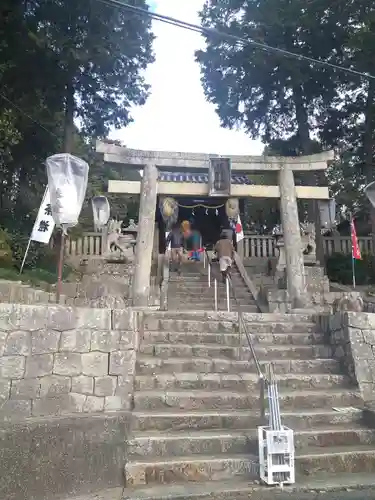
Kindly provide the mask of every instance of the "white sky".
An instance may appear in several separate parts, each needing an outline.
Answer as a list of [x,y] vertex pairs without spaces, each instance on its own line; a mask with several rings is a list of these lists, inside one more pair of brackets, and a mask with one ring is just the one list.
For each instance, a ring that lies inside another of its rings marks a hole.
[[[200,69],[194,58],[195,50],[205,45],[199,34],[160,22],[153,21],[153,30],[157,38],[154,43],[156,62],[149,67],[146,73],[146,80],[151,86],[152,93],[144,106],[133,110],[134,122],[126,128],[112,133],[110,138],[119,139],[129,148],[154,150],[164,150],[188,152],[198,152],[224,154],[247,154],[252,155],[261,154],[263,147],[259,141],[252,141],[242,131],[228,130],[220,127],[219,119],[215,112],[214,106],[206,101],[200,81]],[[157,0],[152,2],[156,12],[194,23],[199,24],[198,12],[203,5],[204,0]]]

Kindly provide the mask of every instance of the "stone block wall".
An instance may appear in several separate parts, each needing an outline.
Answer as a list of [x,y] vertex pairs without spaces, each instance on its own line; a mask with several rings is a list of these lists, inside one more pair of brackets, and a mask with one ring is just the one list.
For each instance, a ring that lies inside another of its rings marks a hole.
[[[53,418],[26,419],[22,421],[0,423],[0,500],[45,500],[71,498],[92,493],[109,488],[124,486],[124,470],[127,460],[127,442],[131,421],[131,412],[113,412],[107,413],[89,414],[85,413]],[[93,494],[90,498],[98,498]]]
[[89,309],[52,305],[34,305],[4,304],[0,305],[0,419],[9,420],[65,414],[106,412],[131,409],[136,356],[139,344],[138,335],[138,314],[131,310]]
[[364,310],[367,312],[371,313],[375,313],[375,297],[373,296],[367,295],[363,295],[364,305]]
[[333,355],[340,363],[344,372],[351,377],[352,381],[358,384],[361,394],[365,402],[370,402],[375,401],[375,314],[371,313],[357,312],[339,312],[333,315],[326,315],[319,318],[320,325],[325,333],[333,348]]
[[[12,303],[33,304],[44,303],[42,304],[52,303],[56,303],[56,294],[50,291],[51,286],[46,283],[42,288],[35,289],[20,282],[5,281],[1,280],[0,283],[0,303]],[[67,296],[63,293],[60,297],[60,304],[65,304],[67,300]]]

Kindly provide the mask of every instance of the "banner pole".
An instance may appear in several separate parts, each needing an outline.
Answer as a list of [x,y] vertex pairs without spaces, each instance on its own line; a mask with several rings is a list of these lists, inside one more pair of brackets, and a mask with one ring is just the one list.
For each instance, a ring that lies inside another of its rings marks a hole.
[[23,268],[27,257],[31,242],[31,236],[28,241],[27,247],[25,251],[24,257],[21,265],[19,274],[22,274]]
[[352,257],[352,279],[353,289],[357,288],[356,287],[355,267],[354,249],[353,240],[353,216],[351,212],[350,213],[350,227],[351,239],[351,243],[352,253],[351,251]]
[[353,289],[357,288],[356,287],[356,283],[355,272],[355,260],[353,255],[353,251],[352,253],[352,273]]
[[60,300],[62,283],[63,265],[64,261],[65,239],[65,234],[63,228],[61,229],[60,248],[58,261],[57,276],[56,297],[56,303],[59,304]]

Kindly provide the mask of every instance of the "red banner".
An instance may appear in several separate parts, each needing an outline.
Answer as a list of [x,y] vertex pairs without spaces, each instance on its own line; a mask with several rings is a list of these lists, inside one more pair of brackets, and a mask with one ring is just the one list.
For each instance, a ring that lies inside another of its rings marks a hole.
[[360,260],[362,259],[357,237],[356,232],[355,224],[353,218],[351,221],[351,232],[352,252],[352,258],[356,260]]

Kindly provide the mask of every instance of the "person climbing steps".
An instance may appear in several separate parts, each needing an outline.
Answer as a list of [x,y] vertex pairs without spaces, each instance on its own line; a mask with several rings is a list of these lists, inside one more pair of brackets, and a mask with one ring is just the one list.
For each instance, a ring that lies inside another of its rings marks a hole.
[[175,270],[180,276],[181,272],[181,266],[183,255],[183,248],[184,238],[179,223],[176,223],[173,227],[167,238],[166,243],[166,249],[171,245],[171,250],[172,270]]

